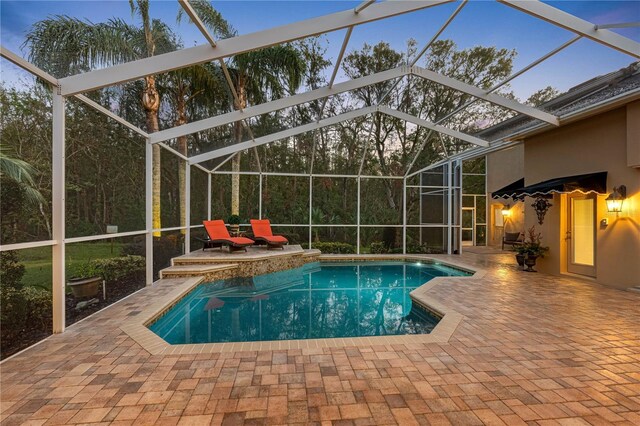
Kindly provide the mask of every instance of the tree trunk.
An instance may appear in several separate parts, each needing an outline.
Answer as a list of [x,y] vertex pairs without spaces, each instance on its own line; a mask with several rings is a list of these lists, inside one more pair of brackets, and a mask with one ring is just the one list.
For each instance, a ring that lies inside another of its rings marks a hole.
[[[147,76],[145,79],[145,88],[142,101],[146,116],[147,132],[152,133],[159,131],[158,112],[160,104],[160,97],[156,89],[154,76]],[[154,144],[152,148],[153,165],[152,170],[152,184],[153,229],[161,229],[161,154],[159,144]],[[153,233],[153,237],[161,237],[160,230]]]
[[[181,226],[190,226],[190,218],[186,218],[186,194],[191,188],[185,188],[186,176],[186,168],[181,160],[179,170],[179,194],[180,222]],[[186,103],[184,94],[179,91],[177,98],[177,118],[175,122],[175,126],[180,126],[187,123],[186,112]],[[180,136],[177,140],[177,144],[178,152],[186,156],[187,154],[187,136]],[[186,229],[182,229],[181,232],[184,236],[186,233]]]
[[[241,161],[241,154],[239,151],[231,161],[232,165],[231,199],[231,215],[239,215],[240,197],[240,174],[239,176]],[[243,76],[239,76],[236,90],[240,102],[235,102],[236,110],[244,109],[246,106],[246,97],[245,80]],[[242,142],[243,130],[241,121],[234,122],[234,135],[236,143]]]

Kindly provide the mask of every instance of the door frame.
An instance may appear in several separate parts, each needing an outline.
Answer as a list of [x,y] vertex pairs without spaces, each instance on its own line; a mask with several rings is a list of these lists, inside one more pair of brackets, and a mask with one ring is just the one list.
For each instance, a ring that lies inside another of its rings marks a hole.
[[[566,233],[565,237],[566,243],[566,252],[567,272],[596,278],[597,246],[597,194],[591,194],[573,193],[567,195],[566,199],[567,203],[566,216]],[[573,200],[589,200],[593,200],[593,265],[578,264],[573,261],[573,218]]]
[[462,240],[463,231],[471,231],[472,238],[471,241],[471,246],[476,246],[476,234],[475,230],[476,224],[476,207],[462,207],[461,217],[464,213],[464,211],[472,211],[472,224],[470,228],[466,227],[463,227],[461,219],[460,228],[460,232],[461,244],[465,245],[464,242],[469,240]]

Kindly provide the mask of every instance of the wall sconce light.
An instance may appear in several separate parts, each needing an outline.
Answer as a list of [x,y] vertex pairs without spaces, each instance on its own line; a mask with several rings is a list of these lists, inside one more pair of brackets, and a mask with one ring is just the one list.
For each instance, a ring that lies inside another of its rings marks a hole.
[[623,202],[626,197],[626,185],[621,185],[613,188],[613,192],[605,199],[607,206],[608,212],[616,213],[620,213],[622,210]]
[[501,211],[502,215],[502,216],[506,218],[506,217],[510,216],[510,205],[508,204],[504,206]]

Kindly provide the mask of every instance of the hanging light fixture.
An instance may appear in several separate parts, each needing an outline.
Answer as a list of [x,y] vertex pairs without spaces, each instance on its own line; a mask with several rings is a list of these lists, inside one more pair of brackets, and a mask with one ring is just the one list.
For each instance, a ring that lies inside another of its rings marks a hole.
[[502,208],[501,212],[503,217],[507,217],[510,216],[510,206],[511,205],[507,204]]
[[605,199],[607,206],[608,212],[616,213],[620,213],[622,210],[623,202],[626,197],[626,185],[621,185],[613,188],[613,192]]

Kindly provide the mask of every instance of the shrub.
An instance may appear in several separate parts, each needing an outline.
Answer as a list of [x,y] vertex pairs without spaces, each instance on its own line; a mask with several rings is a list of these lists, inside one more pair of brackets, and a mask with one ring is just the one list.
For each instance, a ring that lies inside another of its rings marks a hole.
[[126,255],[121,257],[93,260],[75,269],[72,275],[78,277],[84,277],[101,276],[105,281],[110,282],[118,281],[122,279],[130,277],[137,274],[143,274],[145,270],[145,258],[141,256]]
[[355,254],[356,250],[355,246],[351,244],[339,242],[313,242],[312,247],[319,250],[324,253],[337,254]]
[[21,280],[25,272],[25,268],[23,264],[19,263],[18,255],[16,251],[7,251],[3,252],[0,252],[0,286],[5,287],[22,288]]
[[372,242],[370,246],[370,252],[373,254],[383,254],[388,253],[388,249],[387,248],[383,242]]
[[0,315],[1,332],[0,336],[1,346],[6,349],[15,346],[17,341],[25,340],[25,335],[31,335],[35,332],[46,333],[51,332],[52,318],[52,297],[50,292],[41,288],[28,286],[19,288],[3,285],[0,288],[0,304],[2,308]]
[[[154,276],[157,276],[158,271],[169,266],[172,258],[183,254],[184,246],[184,236],[178,232],[173,234],[167,234],[153,238],[153,264]],[[125,245],[122,249],[122,254],[129,255],[144,256],[146,243],[144,237],[142,237],[129,244]]]
[[407,245],[407,253],[414,254],[442,254],[445,252],[439,247],[431,247],[426,245],[409,242]]

